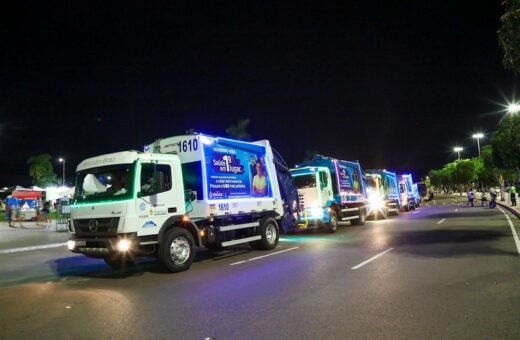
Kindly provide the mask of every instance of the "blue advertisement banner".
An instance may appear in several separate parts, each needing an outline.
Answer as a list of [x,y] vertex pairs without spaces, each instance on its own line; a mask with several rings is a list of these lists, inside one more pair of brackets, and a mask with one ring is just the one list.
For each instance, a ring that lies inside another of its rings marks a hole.
[[[340,192],[345,193],[348,195],[357,195],[361,193],[360,180],[360,175],[357,170],[357,169],[352,166],[348,166],[348,164],[344,162],[336,162],[336,170],[338,181],[338,185],[340,189]],[[357,200],[357,196],[347,196],[346,198],[348,201]]]
[[204,144],[204,151],[206,164],[207,180],[207,190],[209,199],[225,199],[259,197],[267,197],[271,195],[267,170],[265,164],[265,147],[259,145],[237,142],[229,140],[219,140],[219,143]]

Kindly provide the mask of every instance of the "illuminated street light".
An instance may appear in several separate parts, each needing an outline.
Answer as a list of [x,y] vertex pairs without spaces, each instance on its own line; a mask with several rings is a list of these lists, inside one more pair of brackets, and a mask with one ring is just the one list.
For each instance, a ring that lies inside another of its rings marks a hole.
[[459,161],[460,159],[460,152],[464,150],[463,149],[462,147],[454,147],[453,150],[455,152],[457,152],[458,156]]
[[472,137],[477,139],[478,153],[479,159],[481,155],[480,150],[480,139],[484,137],[484,134],[482,133],[476,133],[472,135]]
[[63,158],[59,158],[59,162],[63,163],[62,164],[62,185],[65,186],[65,159]]
[[516,114],[516,113],[520,112],[520,104],[516,103],[512,103],[507,106],[507,112],[512,114]]

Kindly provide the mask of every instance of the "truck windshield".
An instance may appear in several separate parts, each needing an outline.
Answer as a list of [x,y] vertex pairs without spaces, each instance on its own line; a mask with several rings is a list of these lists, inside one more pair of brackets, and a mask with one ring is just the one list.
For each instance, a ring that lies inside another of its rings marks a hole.
[[294,181],[296,185],[297,188],[300,189],[316,187],[316,175],[314,174],[308,174],[310,175],[306,175],[296,176],[294,177]]
[[377,188],[377,183],[375,179],[371,178],[369,179],[368,180],[369,186],[368,190],[376,190]]
[[134,164],[119,164],[115,165],[92,168],[80,171],[76,173],[75,184],[75,189],[74,200],[78,203],[87,203],[109,201],[128,199],[133,196],[134,180],[134,175],[135,169]]

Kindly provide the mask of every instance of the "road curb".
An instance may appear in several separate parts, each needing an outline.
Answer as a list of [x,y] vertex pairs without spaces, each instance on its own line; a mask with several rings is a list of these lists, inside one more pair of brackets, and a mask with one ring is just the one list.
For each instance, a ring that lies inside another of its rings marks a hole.
[[515,215],[518,218],[520,218],[520,212],[516,207],[512,207],[507,205],[503,203],[497,202],[498,205],[504,208],[505,208]]

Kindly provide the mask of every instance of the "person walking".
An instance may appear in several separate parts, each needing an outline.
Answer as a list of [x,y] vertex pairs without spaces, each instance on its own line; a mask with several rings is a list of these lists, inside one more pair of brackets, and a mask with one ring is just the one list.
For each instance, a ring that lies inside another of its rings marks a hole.
[[509,191],[510,195],[511,206],[516,206],[516,187],[513,185],[512,184]]

